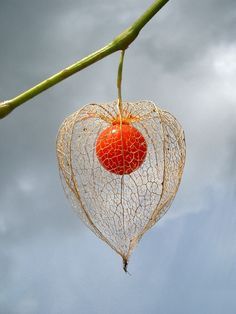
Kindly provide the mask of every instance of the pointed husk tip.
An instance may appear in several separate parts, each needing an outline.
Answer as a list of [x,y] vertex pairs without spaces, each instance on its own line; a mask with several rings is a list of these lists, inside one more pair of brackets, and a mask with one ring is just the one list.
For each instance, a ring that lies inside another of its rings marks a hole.
[[128,261],[127,257],[123,257],[123,271],[124,269],[125,273],[128,273],[127,266],[128,268]]

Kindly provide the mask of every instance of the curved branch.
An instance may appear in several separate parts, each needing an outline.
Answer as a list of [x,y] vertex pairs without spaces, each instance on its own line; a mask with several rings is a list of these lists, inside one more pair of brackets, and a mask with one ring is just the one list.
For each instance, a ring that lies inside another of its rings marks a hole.
[[102,48],[80,60],[77,62],[61,71],[45,80],[26,91],[21,94],[10,100],[4,101],[0,103],[0,119],[8,115],[12,110],[34,97],[65,79],[98,61],[115,52],[119,50],[126,50],[131,43],[135,40],[138,35],[140,31],[149,21],[169,0],[156,0],[131,26],[120,34],[111,42]]

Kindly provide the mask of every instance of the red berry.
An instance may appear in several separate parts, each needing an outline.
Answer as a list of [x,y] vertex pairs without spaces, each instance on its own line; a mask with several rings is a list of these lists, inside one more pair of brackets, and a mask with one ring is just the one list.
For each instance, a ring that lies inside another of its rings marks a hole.
[[108,127],[100,133],[97,139],[96,144],[96,154],[101,165],[107,170],[118,175],[129,174],[136,170],[141,166],[145,159],[147,152],[147,146],[146,141],[141,132],[134,127],[130,124],[121,124],[117,123]]

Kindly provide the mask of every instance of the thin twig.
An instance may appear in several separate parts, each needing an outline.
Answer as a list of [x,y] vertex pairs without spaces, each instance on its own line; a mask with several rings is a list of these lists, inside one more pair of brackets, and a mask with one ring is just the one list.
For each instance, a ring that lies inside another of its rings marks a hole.
[[70,76],[80,71],[98,61],[115,52],[120,50],[124,51],[135,40],[138,35],[140,31],[149,21],[169,0],[156,0],[133,24],[133,25],[124,31],[119,35],[111,42],[102,48],[78,61],[72,65],[59,72],[24,92],[12,99],[0,102],[0,119],[8,115],[12,110],[34,97],[46,90],[57,84]]
[[122,50],[121,53],[120,61],[118,69],[117,81],[118,95],[118,108],[120,117],[120,121],[121,120],[123,116],[122,99],[121,87],[122,81],[123,64],[124,58],[125,50]]

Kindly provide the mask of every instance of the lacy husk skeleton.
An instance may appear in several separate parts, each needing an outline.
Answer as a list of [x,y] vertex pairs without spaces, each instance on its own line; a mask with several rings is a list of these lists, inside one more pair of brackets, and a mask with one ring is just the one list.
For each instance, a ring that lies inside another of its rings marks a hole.
[[110,172],[102,167],[96,155],[96,141],[99,134],[119,116],[117,101],[111,103],[97,104],[88,104],[65,119],[59,131],[57,141],[57,155],[61,178],[65,191],[73,206],[87,226],[101,239],[105,242],[123,258],[124,267],[126,271],[129,258],[133,250],[145,232],[151,228],[167,211],[175,196],[181,180],[185,159],[185,142],[184,133],[179,123],[170,113],[157,107],[154,103],[149,101],[131,102],[123,102],[123,118],[130,122],[135,128],[141,132],[147,142],[147,154],[144,162],[139,168],[130,174],[118,175]]

